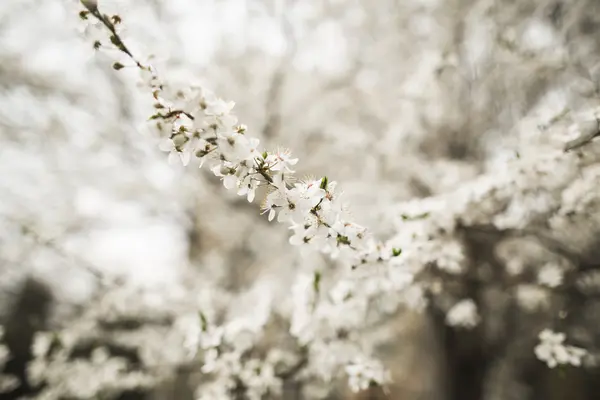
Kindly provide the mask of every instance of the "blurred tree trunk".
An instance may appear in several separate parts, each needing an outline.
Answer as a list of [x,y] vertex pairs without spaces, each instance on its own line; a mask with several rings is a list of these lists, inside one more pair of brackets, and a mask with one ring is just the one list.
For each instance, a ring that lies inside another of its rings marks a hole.
[[10,351],[11,356],[5,367],[4,373],[18,377],[22,384],[10,392],[0,394],[0,400],[8,400],[35,393],[39,389],[30,386],[27,376],[27,364],[33,357],[31,349],[35,333],[46,328],[49,314],[53,298],[49,288],[42,283],[32,278],[27,278],[21,287],[15,299],[5,324],[5,342]]

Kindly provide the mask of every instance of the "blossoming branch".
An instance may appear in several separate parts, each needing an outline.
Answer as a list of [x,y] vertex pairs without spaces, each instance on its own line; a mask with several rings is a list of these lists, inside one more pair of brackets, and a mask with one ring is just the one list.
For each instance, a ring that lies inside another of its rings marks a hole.
[[[260,140],[250,135],[246,126],[239,123],[232,111],[235,103],[224,101],[203,87],[192,87],[173,92],[160,79],[154,67],[137,59],[119,34],[120,16],[102,14],[96,1],[81,0],[85,8],[79,15],[96,34],[101,27],[108,30],[110,43],[134,63],[133,67],[139,69],[143,82],[151,91],[155,112],[149,119],[164,137],[160,149],[169,152],[169,162],[181,162],[185,167],[197,158],[200,168],[206,165],[222,181],[224,186],[253,202],[258,187],[266,187],[268,191],[261,210],[271,222],[276,216],[278,222],[289,223],[293,233],[289,240],[292,245],[307,245],[330,254],[332,258],[341,259],[355,269],[372,263],[382,264],[401,255],[401,250],[375,241],[366,228],[349,220],[349,213],[335,182],[327,178],[297,180],[293,168],[299,160],[292,157],[289,150],[281,149],[272,152],[259,149]],[[297,302],[290,332],[305,344],[315,338],[306,334],[306,328],[317,308],[316,302],[319,293],[321,273],[315,272],[306,285],[300,285],[303,292],[296,297],[303,299],[307,296],[315,301]],[[358,390],[373,384],[381,385],[389,382],[389,375],[381,364],[362,355],[350,358],[346,364],[352,388]],[[225,344],[218,340],[207,351],[205,363],[214,364],[214,349]],[[97,51],[106,45],[100,35],[92,42]],[[208,329],[219,329],[206,324],[201,333],[193,336],[204,337]],[[124,62],[114,62],[113,69],[120,70],[127,67]],[[401,286],[405,287],[412,279],[401,279]],[[219,362],[225,362],[226,354],[219,355]],[[325,307],[330,314],[335,306]],[[372,371],[367,374],[361,373],[362,369]],[[361,353],[360,346],[356,346],[356,352]]]
[[[110,33],[110,42],[131,60],[140,71],[142,78],[151,90],[156,112],[149,118],[166,137],[159,147],[168,152],[170,162],[180,160],[185,167],[196,157],[199,161],[199,167],[208,164],[211,171],[222,180],[224,186],[251,202],[255,199],[256,188],[263,186],[268,187],[268,193],[262,204],[262,213],[267,214],[269,221],[277,217],[278,222],[290,223],[293,233],[289,242],[294,245],[306,244],[330,253],[335,257],[345,252],[354,267],[373,261],[383,261],[400,254],[400,249],[391,249],[375,254],[369,249],[381,248],[381,244],[373,247],[374,240],[365,227],[350,221],[346,204],[342,202],[341,193],[336,189],[337,183],[327,178],[298,180],[292,168],[299,160],[292,157],[289,150],[279,149],[273,152],[259,149],[260,140],[250,135],[246,126],[239,123],[232,111],[235,103],[231,101],[224,101],[203,87],[194,87],[175,93],[172,99],[164,95],[169,94],[153,67],[136,59],[118,33],[121,18],[117,16],[102,15],[95,1],[81,1],[87,9],[79,14],[82,19],[96,18]],[[113,66],[118,71],[126,66],[117,61]],[[93,46],[98,49],[105,45],[97,39]]]
[[[170,162],[181,162],[185,167],[196,160],[200,168],[206,165],[223,183],[224,187],[253,202],[258,188],[266,187],[267,194],[262,204],[262,212],[268,219],[290,224],[291,236],[289,240],[292,245],[306,245],[325,252],[346,262],[354,268],[381,265],[392,270],[398,266],[402,250],[376,241],[366,228],[351,221],[348,210],[336,183],[325,176],[318,179],[296,179],[294,168],[298,162],[286,148],[269,151],[261,149],[259,139],[252,137],[247,127],[239,122],[233,111],[235,103],[222,100],[203,87],[194,87],[174,91],[162,82],[154,67],[137,59],[119,34],[120,17],[101,14],[96,1],[82,0],[85,9],[80,14],[80,18],[109,31],[109,42],[133,62],[132,67],[139,69],[143,80],[152,93],[154,112],[149,119],[163,136],[161,149],[168,152]],[[307,316],[301,313],[317,310],[315,298],[319,291],[321,275],[315,272],[313,278],[304,280],[302,294],[298,295],[300,312],[292,320],[292,334],[305,343],[311,340],[303,338]],[[369,360],[347,366],[346,370],[355,389],[363,389],[372,382],[385,383],[389,378],[378,363]],[[467,299],[456,304],[447,314],[446,323],[454,327],[474,328],[481,318],[473,301]],[[584,350],[577,349],[571,358],[556,355],[557,363],[551,362],[550,352],[538,347],[535,352],[539,359],[551,363],[579,365]],[[412,272],[407,271],[400,285],[390,285],[392,291],[407,287],[413,280]],[[93,42],[94,48],[99,49],[106,45],[101,38]],[[127,67],[125,63],[116,62],[112,65],[117,71]],[[221,344],[220,338],[206,349],[213,349]],[[546,334],[540,337],[543,343],[550,336]],[[211,328],[207,327],[201,335],[207,335]],[[452,251],[446,245],[445,252]]]

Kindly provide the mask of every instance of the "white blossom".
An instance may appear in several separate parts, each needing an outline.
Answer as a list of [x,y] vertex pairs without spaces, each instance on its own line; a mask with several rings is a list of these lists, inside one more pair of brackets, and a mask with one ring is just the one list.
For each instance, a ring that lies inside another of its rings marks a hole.
[[160,149],[166,152],[169,152],[169,163],[173,165],[180,161],[186,167],[189,163],[193,154],[197,148],[197,140],[191,139],[184,133],[177,133],[172,138],[164,139],[160,145]]
[[356,392],[368,389],[371,384],[384,385],[389,382],[391,378],[389,373],[378,360],[362,358],[358,358],[350,364],[346,366],[345,370],[349,378],[349,385],[352,390]]
[[479,322],[479,317],[476,305],[472,299],[464,299],[455,304],[448,312],[446,315],[446,322],[449,326],[456,327],[461,327],[469,329],[474,328]]
[[259,139],[255,138],[248,138],[246,135],[235,133],[230,136],[219,138],[217,142],[222,155],[224,156],[226,160],[232,163],[237,164],[244,161],[251,161],[258,156],[259,156],[258,147],[260,143]]
[[269,164],[272,171],[285,171],[291,173],[295,172],[289,167],[296,165],[298,161],[298,158],[291,158],[291,151],[287,149],[279,149],[274,153],[272,153],[267,156],[266,161]]
[[543,288],[536,285],[523,284],[517,286],[515,294],[518,304],[527,311],[532,312],[546,308],[550,305],[548,292]]
[[552,263],[547,263],[539,270],[538,275],[538,282],[542,285],[552,288],[557,287],[561,285],[563,281],[563,277],[564,273],[562,269],[559,265]]
[[252,359],[245,363],[244,367],[240,375],[240,377],[244,384],[248,389],[247,396],[252,400],[260,400],[264,398],[264,396],[270,393],[272,395],[279,394],[281,390],[282,381],[275,376],[275,372],[273,366],[270,364],[257,359]]
[[[525,228],[559,206],[558,198],[566,183],[557,183],[562,175],[575,175],[579,166],[569,159],[560,160],[565,171],[553,172],[554,163],[540,161],[524,166],[524,173],[486,171],[483,177],[442,198],[434,182],[423,183],[426,192],[432,192],[433,201],[419,199],[411,203],[418,212],[402,216],[397,237],[384,242],[375,239],[365,227],[353,221],[334,183],[325,178],[296,181],[293,169],[299,161],[287,150],[278,149],[274,151],[259,149],[260,142],[234,115],[235,102],[222,100],[202,87],[180,88],[163,85],[153,67],[139,67],[145,74],[145,83],[149,86],[157,113],[151,119],[167,137],[161,147],[169,153],[169,160],[189,164],[193,158],[200,158],[200,166],[208,162],[211,171],[223,182],[223,186],[252,202],[259,187],[264,186],[267,193],[261,208],[268,219],[289,224],[292,232],[289,242],[294,245],[317,248],[336,259],[327,271],[327,280],[322,280],[321,269],[308,262],[300,263],[291,296],[291,309],[281,312],[289,319],[290,333],[310,354],[312,369],[306,375],[322,369],[334,371],[344,365],[353,391],[365,390],[373,383],[383,385],[390,381],[390,376],[381,363],[366,356],[356,357],[360,337],[383,312],[393,313],[398,304],[405,303],[419,310],[425,306],[424,288],[429,288],[434,295],[444,295],[445,286],[440,280],[431,285],[419,286],[420,272],[430,265],[438,267],[434,273],[452,274],[452,279],[463,284],[460,275],[471,268],[467,246],[459,236],[458,227]],[[228,293],[227,301],[240,298],[252,307],[244,310],[245,315],[232,315],[231,309],[224,313],[220,327],[198,317],[193,320],[194,326],[187,327],[184,345],[192,351],[202,350],[202,370],[208,380],[198,398],[211,399],[227,398],[236,383],[241,381],[246,389],[244,396],[258,400],[267,395],[279,394],[281,383],[271,362],[254,358],[252,354],[274,312],[268,286],[261,289],[263,302]],[[568,363],[579,366],[584,350],[563,345],[564,335],[544,332],[540,336],[541,343],[535,350],[537,356],[551,366]],[[480,311],[472,299],[458,301],[446,314],[446,323],[451,326],[471,329],[481,321]],[[517,289],[517,301],[529,312],[545,305],[544,288],[520,285]],[[555,289],[563,283],[563,272],[559,266],[547,264],[537,274],[538,284]],[[361,143],[361,154],[371,157],[364,169],[366,178],[373,170],[371,149],[396,144],[388,137],[373,143]],[[505,265],[516,276],[524,270],[526,256],[518,254]],[[476,48],[478,64],[484,58],[487,36]],[[110,364],[111,360],[101,350],[96,350],[94,359]],[[321,354],[323,349],[332,349],[339,344],[335,354]],[[519,164],[520,157],[513,156],[510,166]],[[121,370],[121,364],[113,363],[110,371]],[[383,189],[368,195],[385,197]],[[237,240],[227,237],[225,248]],[[481,279],[489,278],[482,266]],[[385,216],[388,210],[373,210]],[[334,376],[332,372],[324,375],[326,380]],[[557,181],[544,187],[544,181]],[[87,388],[93,394],[97,388]],[[411,87],[422,87],[416,82]]]
[[544,329],[539,335],[540,342],[534,349],[535,354],[538,359],[547,363],[548,367],[553,368],[559,365],[564,365],[569,364],[575,366],[581,366],[582,358],[588,353],[584,349],[563,344],[567,336],[563,333],[558,333],[548,329]]

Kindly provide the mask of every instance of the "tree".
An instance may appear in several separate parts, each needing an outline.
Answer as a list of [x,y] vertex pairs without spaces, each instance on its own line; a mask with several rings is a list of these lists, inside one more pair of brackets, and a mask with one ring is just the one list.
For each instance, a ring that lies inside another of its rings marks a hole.
[[[102,4],[85,2],[80,17],[104,34],[91,40],[95,48],[121,51],[111,65],[128,79],[140,71],[155,109],[151,119],[174,161],[202,163],[228,187],[249,200],[262,197],[266,218],[292,223],[290,242],[305,250],[298,254],[277,251],[286,237],[260,220],[243,201],[192,188],[193,227],[189,229],[190,256],[202,268],[184,273],[189,283],[180,298],[187,299],[201,286],[202,304],[169,307],[175,335],[187,333],[192,360],[180,355],[169,367],[202,372],[197,378],[190,372],[174,374],[198,386],[197,398],[317,398],[344,393],[337,380],[346,374],[352,389],[398,396],[458,399],[560,397],[563,390],[582,399],[594,392],[598,242],[596,187],[598,172],[595,59],[595,24],[582,4],[460,2],[415,4],[386,1],[373,8],[358,1],[348,5],[333,1],[307,5],[303,2],[276,5],[274,22],[291,48],[275,56],[263,71],[255,66],[266,54],[251,48],[244,56],[218,55],[239,78],[221,77],[223,90],[253,93],[243,80],[254,73],[263,93],[241,110],[259,122],[242,126],[232,112],[233,104],[219,99],[201,85],[182,85],[140,59],[121,30],[128,14],[105,12]],[[311,30],[348,39],[338,42],[346,61],[308,74],[298,60]],[[432,350],[431,360],[419,361],[410,376],[405,363],[411,358],[395,340],[399,334],[409,342]],[[275,140],[287,140],[297,153],[314,161],[304,167],[286,150],[264,151],[260,144]],[[369,232],[348,213],[334,175],[359,205],[357,217],[376,227]],[[65,370],[78,353],[77,340],[56,345],[66,366],[46,368],[47,372]],[[150,388],[170,378],[152,373],[152,362],[144,360],[140,369]],[[96,388],[99,394],[115,396],[124,387],[115,376]],[[314,178],[292,180],[292,169],[327,172]],[[101,368],[120,355],[112,350],[90,360]],[[179,179],[183,193],[187,181],[207,185],[208,177]],[[51,391],[65,378],[41,377]],[[228,213],[212,222],[204,209]],[[552,379],[555,366],[566,368],[562,380]],[[365,31],[382,38],[364,45]],[[142,331],[149,322],[143,320],[132,329]],[[427,364],[436,366],[434,374],[423,371]],[[434,389],[424,390],[422,382],[431,382]],[[65,325],[60,338],[75,327]],[[140,363],[127,355],[128,365]],[[373,233],[389,238],[375,241]],[[418,328],[402,328],[409,321]],[[373,198],[380,201],[374,213]],[[101,334],[111,336],[112,327]],[[317,254],[324,249],[329,258]]]

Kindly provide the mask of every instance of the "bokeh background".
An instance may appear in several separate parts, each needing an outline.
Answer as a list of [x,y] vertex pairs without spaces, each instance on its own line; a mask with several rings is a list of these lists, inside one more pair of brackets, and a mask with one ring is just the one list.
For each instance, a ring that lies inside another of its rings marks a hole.
[[[23,380],[0,398],[47,398],[192,399],[198,377],[198,368],[183,361],[180,336],[170,331],[178,315],[200,308],[251,314],[245,297],[262,290],[284,299],[300,265],[329,265],[326,256],[303,253],[289,245],[287,227],[268,223],[255,204],[226,191],[210,171],[171,165],[157,146],[159,138],[145,126],[152,107],[133,67],[114,72],[109,54],[95,52],[81,30],[73,2],[65,0],[2,0],[0,8],[0,318],[4,327],[5,371]],[[384,238],[397,233],[400,202],[442,195],[479,176],[494,177],[511,162],[554,150],[573,137],[566,124],[587,121],[597,106],[600,46],[600,2],[587,0],[99,0],[103,10],[123,16],[124,34],[137,54],[152,54],[157,71],[175,82],[199,81],[235,103],[238,117],[267,148],[288,147],[299,159],[298,174],[330,177],[341,184],[357,221]],[[583,189],[572,196],[586,199],[598,190],[598,172],[581,172],[597,162],[593,158],[558,188],[533,190],[504,208],[506,231],[467,231],[461,238],[473,248],[475,263],[518,272],[492,277],[456,280],[448,293],[474,290],[486,322],[480,330],[457,333],[443,326],[436,313],[399,312],[389,318],[384,360],[395,376],[392,393],[351,395],[341,388],[327,398],[458,399],[593,399],[599,376],[593,364],[587,372],[547,372],[530,349],[540,327],[558,309],[556,297],[536,282],[537,267],[569,253],[568,271],[585,272],[591,298],[560,290],[560,302],[581,301],[580,343],[592,348],[598,331],[595,297],[600,275],[592,274],[599,263],[597,226],[547,227],[544,235],[510,235],[514,221],[539,210],[535,223],[539,228],[568,198],[562,191],[581,176]],[[73,339],[73,359],[47,365],[41,388],[25,376],[34,358],[32,344],[37,331],[63,331]],[[148,376],[140,381],[93,362],[76,364],[75,359],[87,360],[99,343],[109,347],[111,356],[125,357]],[[299,388],[286,388],[284,399],[318,398]],[[56,388],[57,397],[35,397],[48,388]],[[447,309],[450,300],[438,299],[436,311]],[[559,123],[556,135],[544,133]]]

